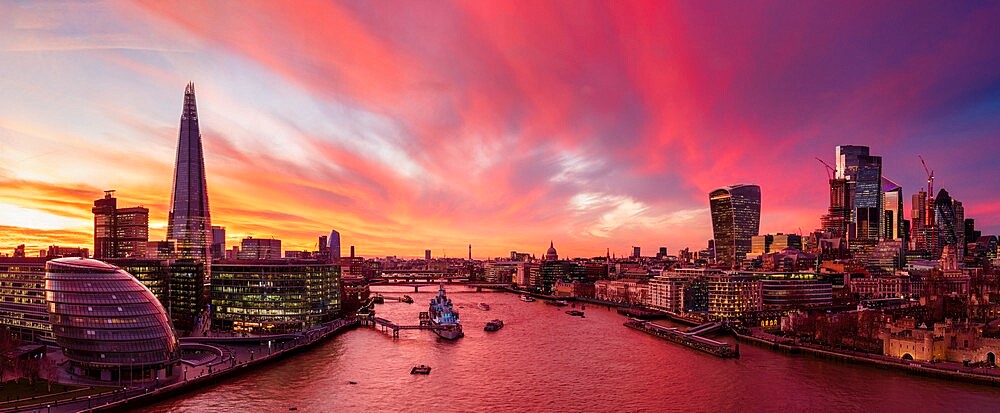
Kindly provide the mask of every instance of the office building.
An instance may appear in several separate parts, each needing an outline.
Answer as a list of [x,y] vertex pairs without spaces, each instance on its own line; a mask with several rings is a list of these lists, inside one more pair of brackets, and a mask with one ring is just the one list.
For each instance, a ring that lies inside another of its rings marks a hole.
[[225,258],[226,242],[226,228],[221,226],[211,226],[212,231],[211,256],[213,260],[221,260]]
[[94,214],[94,257],[98,259],[119,258],[140,258],[146,256],[149,230],[149,210],[143,207],[117,208],[117,199],[113,196],[114,190],[105,191],[104,198],[95,200],[92,210]]
[[938,233],[939,249],[949,246],[953,248],[953,253],[960,261],[964,258],[965,242],[965,227],[964,208],[961,202],[953,199],[945,189],[941,189],[935,198],[934,207]]
[[821,222],[822,230],[831,234],[831,238],[847,238],[848,226],[851,219],[851,204],[853,199],[854,187],[854,183],[841,178],[834,178],[829,180],[830,190],[830,205],[827,214],[821,218]]
[[759,234],[761,199],[760,187],[756,185],[745,185],[741,184],[712,191],[709,196],[714,238],[715,256],[718,265],[728,268],[738,267],[745,257],[751,250],[751,238]]
[[241,240],[240,251],[237,257],[242,260],[272,260],[281,258],[281,240],[275,239],[260,239],[248,237]]
[[780,272],[772,272],[768,273],[753,273],[752,275],[760,279],[761,285],[761,304],[765,309],[786,310],[820,307],[827,307],[832,305],[832,284],[829,279],[822,278],[812,273]]
[[901,186],[890,180],[882,176],[883,206],[884,206],[883,215],[883,240],[903,240],[905,237],[903,229],[903,223],[904,219],[903,212],[903,194]]
[[337,318],[340,311],[340,270],[338,265],[318,260],[236,260],[216,263],[211,281],[212,317],[212,328],[219,331],[252,334],[273,334],[294,333]]
[[37,343],[41,342],[50,343],[54,342],[45,299],[45,263],[48,258],[24,257],[0,257],[0,324],[16,339],[28,342]]
[[868,253],[882,236],[882,219],[883,209],[882,186],[882,159],[878,156],[870,156],[868,147],[860,146],[843,145],[836,147],[836,162],[835,179],[845,179],[847,189],[854,188],[853,196],[848,192],[848,197],[851,215],[848,223],[847,236],[849,248],[855,253]]

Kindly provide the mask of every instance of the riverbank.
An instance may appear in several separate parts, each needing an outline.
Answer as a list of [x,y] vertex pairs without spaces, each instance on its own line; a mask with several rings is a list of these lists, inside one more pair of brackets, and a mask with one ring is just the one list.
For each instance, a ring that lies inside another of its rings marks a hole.
[[112,396],[89,400],[72,399],[53,402],[42,405],[26,406],[19,407],[18,411],[35,411],[41,409],[50,411],[85,412],[109,412],[128,411],[137,407],[169,399],[196,389],[201,389],[227,379],[248,373],[266,365],[306,351],[347,330],[354,328],[359,324],[356,318],[336,320],[298,335],[298,339],[287,341],[290,345],[271,351],[267,355],[263,350],[255,356],[252,348],[245,354],[233,350],[234,357],[227,360],[218,360],[206,366],[207,373],[188,378],[186,371],[183,377],[172,383],[155,386],[134,388],[118,392]]
[[734,331],[733,336],[740,341],[764,347],[769,349],[792,354],[806,354],[818,358],[864,364],[890,369],[905,371],[912,374],[987,385],[1000,386],[1000,370],[995,375],[983,372],[975,372],[970,368],[964,367],[957,363],[932,363],[893,359],[884,356],[819,347],[815,345],[807,345],[789,340],[780,342],[776,339],[772,340],[751,335],[741,334]]

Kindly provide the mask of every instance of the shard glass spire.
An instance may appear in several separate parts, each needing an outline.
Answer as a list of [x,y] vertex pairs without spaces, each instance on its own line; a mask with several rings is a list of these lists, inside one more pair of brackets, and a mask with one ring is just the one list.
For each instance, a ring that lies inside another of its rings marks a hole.
[[176,258],[181,259],[193,259],[208,262],[210,256],[211,236],[211,228],[204,159],[196,105],[194,84],[190,82],[186,87],[181,118],[173,187],[169,217],[167,238],[175,243]]

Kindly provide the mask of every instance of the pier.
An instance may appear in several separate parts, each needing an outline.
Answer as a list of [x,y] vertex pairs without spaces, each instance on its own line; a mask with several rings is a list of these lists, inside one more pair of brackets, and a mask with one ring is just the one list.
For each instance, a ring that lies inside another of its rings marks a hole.
[[723,326],[719,323],[709,323],[693,328],[688,332],[683,332],[676,328],[660,326],[647,321],[636,321],[632,320],[624,323],[625,326],[631,328],[683,345],[690,348],[724,358],[734,358],[739,357],[739,349],[738,345],[733,345],[716,341],[697,335],[698,334],[705,333],[716,330]]
[[428,313],[426,312],[420,312],[420,321],[418,325],[399,325],[387,319],[379,317],[370,317],[362,320],[362,325],[379,328],[387,334],[391,332],[393,338],[398,339],[400,330],[439,330],[449,328],[448,326],[439,326],[431,324]]

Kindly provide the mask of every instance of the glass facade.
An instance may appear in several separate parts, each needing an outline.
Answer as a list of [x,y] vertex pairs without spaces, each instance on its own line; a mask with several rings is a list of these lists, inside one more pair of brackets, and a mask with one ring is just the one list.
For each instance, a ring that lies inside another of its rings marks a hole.
[[174,242],[177,259],[188,259],[208,262],[210,258],[211,238],[211,228],[204,159],[193,82],[186,86],[181,118],[173,188],[168,223],[167,238]]
[[47,262],[45,266],[45,287],[49,316],[55,340],[71,363],[71,370],[74,374],[105,380],[113,380],[124,375],[133,378],[165,377],[172,374],[173,369],[179,362],[180,353],[179,344],[166,311],[150,290],[144,286],[134,277],[118,267],[96,260],[77,258],[63,258]]
[[8,329],[17,339],[32,342],[54,342],[45,300],[45,283],[44,279],[46,258],[12,258],[0,257],[0,324]]
[[714,241],[717,262],[724,267],[736,267],[752,249],[752,237],[759,234],[761,199],[760,187],[756,185],[736,185],[730,187],[718,189],[710,193],[710,206],[712,218]]
[[212,311],[212,329],[218,331],[254,334],[275,334],[296,332],[336,318],[340,310],[340,271],[337,265],[316,260],[304,261],[293,260],[251,261],[221,261],[214,266],[211,283]]
[[151,259],[118,259],[106,260],[111,264],[119,267],[132,275],[151,291],[166,309],[175,328],[181,332],[188,332],[197,330],[201,318],[206,308],[204,273],[204,263],[192,260],[167,260]]
[[177,329],[183,331],[198,331],[202,326],[203,313],[206,309],[207,300],[206,279],[206,269],[207,263],[196,260],[186,260],[181,259],[170,261],[168,265],[169,281],[169,287],[168,311],[175,323]]
[[938,231],[939,249],[945,246],[951,246],[955,248],[958,254],[958,258],[961,260],[963,256],[964,232],[964,209],[961,202],[952,199],[946,190],[942,189],[938,192],[934,202],[935,210],[935,217]]
[[847,236],[850,250],[857,252],[870,252],[878,240],[882,238],[883,205],[882,182],[882,159],[878,156],[870,156],[868,147],[844,145],[836,147],[836,178],[845,180],[848,186],[853,185],[854,191],[847,201],[850,208],[850,216],[847,231]]
[[819,278],[815,274],[797,273],[769,273],[761,275],[761,297],[763,308],[785,310],[828,306],[832,305],[832,283],[828,280]]

